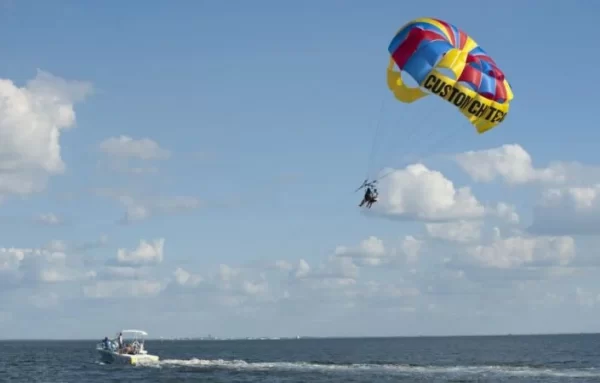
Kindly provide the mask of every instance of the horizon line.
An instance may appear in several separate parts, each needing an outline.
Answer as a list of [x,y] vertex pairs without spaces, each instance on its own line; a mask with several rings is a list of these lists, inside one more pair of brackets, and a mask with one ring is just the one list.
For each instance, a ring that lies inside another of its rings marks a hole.
[[[321,339],[323,340],[332,339],[394,339],[401,338],[405,339],[416,338],[454,338],[477,337],[502,337],[525,336],[553,336],[576,335],[600,335],[600,332],[549,332],[547,333],[512,333],[466,334],[444,335],[391,335],[337,336],[319,336],[307,335],[285,336],[238,336],[234,337],[220,336],[194,336],[146,337],[145,340],[150,341],[175,340],[176,341],[192,341],[196,340],[209,341],[233,341],[264,340],[277,340],[281,339],[286,340]],[[99,341],[95,338],[0,338],[0,342],[5,341]],[[102,340],[102,337],[97,338]]]

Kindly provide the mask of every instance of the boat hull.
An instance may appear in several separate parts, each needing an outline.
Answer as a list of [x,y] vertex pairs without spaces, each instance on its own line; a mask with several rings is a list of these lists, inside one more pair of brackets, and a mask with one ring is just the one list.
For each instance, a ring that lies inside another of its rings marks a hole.
[[110,364],[140,365],[141,364],[155,363],[159,362],[159,357],[155,355],[145,354],[130,355],[128,354],[119,354],[115,352],[108,350],[98,350],[101,358],[102,362]]

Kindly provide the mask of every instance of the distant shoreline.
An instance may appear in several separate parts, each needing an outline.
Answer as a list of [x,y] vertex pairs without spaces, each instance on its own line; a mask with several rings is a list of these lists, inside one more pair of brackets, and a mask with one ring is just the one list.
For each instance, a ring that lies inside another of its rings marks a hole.
[[[162,341],[166,342],[181,341],[200,341],[207,342],[230,341],[291,341],[314,340],[342,340],[397,339],[436,338],[481,338],[504,337],[527,337],[550,336],[593,336],[600,335],[598,332],[590,332],[570,333],[567,332],[563,333],[521,333],[501,334],[447,335],[408,335],[404,336],[400,335],[396,336],[310,336],[288,337],[225,337],[221,338],[217,337],[210,338],[204,337],[147,337],[146,340],[151,342]],[[24,342],[47,341],[93,341],[97,342],[104,337],[102,335],[98,338],[0,338],[0,342],[15,342],[20,341]]]

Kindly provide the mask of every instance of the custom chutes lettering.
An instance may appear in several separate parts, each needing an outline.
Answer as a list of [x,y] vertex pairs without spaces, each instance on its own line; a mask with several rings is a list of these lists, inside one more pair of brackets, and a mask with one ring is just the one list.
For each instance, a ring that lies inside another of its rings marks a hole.
[[472,116],[494,123],[502,122],[507,113],[504,112],[495,107],[478,100],[474,95],[467,94],[464,90],[454,84],[447,82],[434,74],[430,74],[425,81],[423,87],[432,93],[441,97]]

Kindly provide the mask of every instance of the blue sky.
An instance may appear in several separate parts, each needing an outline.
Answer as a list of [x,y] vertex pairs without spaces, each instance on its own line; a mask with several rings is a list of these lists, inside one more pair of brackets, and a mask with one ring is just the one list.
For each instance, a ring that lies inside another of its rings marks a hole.
[[[595,92],[600,82],[593,72],[596,57],[593,22],[600,6],[593,2],[560,3],[508,1],[487,9],[460,2],[245,2],[180,1],[177,7],[158,1],[85,3],[59,0],[51,2],[4,1],[0,10],[0,73],[2,94],[0,136],[9,144],[0,146],[3,234],[0,244],[7,274],[1,321],[0,337],[46,336],[47,328],[29,331],[41,311],[58,337],[95,337],[119,327],[144,327],[156,335],[295,335],[298,330],[314,335],[398,335],[418,333],[593,331],[597,328],[577,315],[564,314],[565,308],[596,311],[600,286],[593,281],[598,171]],[[435,98],[407,106],[394,101],[386,86],[387,45],[399,27],[411,19],[426,16],[442,18],[466,31],[494,58],[506,74],[516,94],[508,117],[500,127],[479,137],[459,113]],[[370,168],[372,175],[387,166],[398,170],[383,183],[382,202],[369,214],[356,208],[361,196],[353,192]],[[94,318],[92,307],[103,312],[136,304],[150,313],[164,313],[138,323]],[[423,164],[441,174],[416,174],[402,156],[426,153]],[[461,223],[483,226],[483,236],[461,241],[448,233],[467,233]],[[407,235],[423,244],[415,262],[404,247]],[[74,111],[76,117],[59,130],[57,116],[62,107]],[[370,164],[375,121],[379,119],[382,138]],[[531,324],[551,312],[566,315],[537,328]],[[15,249],[37,249],[45,255],[15,258]],[[501,313],[525,310],[521,320],[507,321]],[[66,165],[63,174],[48,164],[58,155]],[[452,129],[460,130],[451,142],[433,146]],[[33,222],[42,214],[52,214],[59,224]],[[469,188],[462,197],[453,196],[444,179],[452,181],[450,189]],[[48,133],[61,131],[56,146],[49,146]],[[416,127],[423,134],[410,140],[407,133]],[[118,260],[118,248],[129,251],[129,258]],[[483,304],[497,298],[500,293],[499,309]],[[152,248],[153,241],[163,238],[163,249]],[[134,141],[105,141],[125,135]],[[355,247],[370,237],[376,238],[359,250]],[[58,252],[65,258],[40,260]],[[136,253],[142,239],[151,244]],[[470,150],[479,152],[467,158],[459,154]],[[448,329],[448,318],[462,323]],[[136,211],[139,219],[121,222]],[[27,98],[28,111],[16,107]],[[495,279],[503,281],[501,292],[496,291]],[[337,318],[353,317],[340,327]],[[442,215],[448,226],[435,225]],[[501,237],[493,237],[494,226],[501,230]],[[337,304],[323,304],[324,296]],[[380,239],[386,250],[376,250]],[[415,145],[431,149],[421,153]]]

